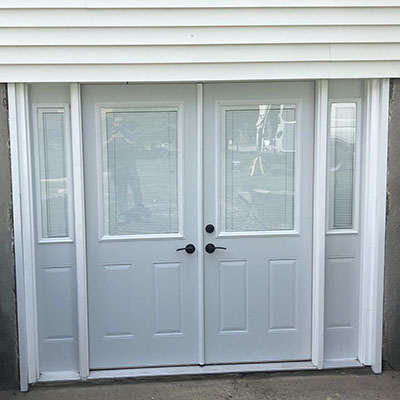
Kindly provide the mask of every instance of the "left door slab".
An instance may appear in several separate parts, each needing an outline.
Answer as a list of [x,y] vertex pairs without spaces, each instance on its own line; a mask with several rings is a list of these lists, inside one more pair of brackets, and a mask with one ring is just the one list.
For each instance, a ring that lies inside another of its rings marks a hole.
[[82,87],[82,93],[87,236],[90,369],[198,364],[198,262],[198,252],[175,251],[196,242],[198,228],[196,222],[197,209],[196,190],[196,87],[192,85],[87,85]]

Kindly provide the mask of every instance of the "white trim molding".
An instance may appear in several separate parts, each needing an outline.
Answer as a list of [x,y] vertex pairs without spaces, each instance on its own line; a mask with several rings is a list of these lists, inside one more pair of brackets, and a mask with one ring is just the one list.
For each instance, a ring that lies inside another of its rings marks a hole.
[[30,155],[30,139],[28,123],[29,119],[28,114],[27,87],[23,84],[8,84],[10,131],[13,207],[14,227],[15,258],[18,319],[19,352],[20,368],[20,391],[27,391],[30,383],[37,381],[39,368],[37,329],[36,294],[35,253],[35,238],[33,216],[33,204],[31,166],[32,162]]
[[28,391],[29,384],[28,369],[28,346],[27,339],[28,331],[27,326],[26,295],[26,291],[24,275],[24,269],[22,222],[21,187],[20,178],[20,163],[18,139],[17,107],[16,100],[16,84],[8,84],[9,127],[10,133],[10,139],[11,157],[13,161],[12,170],[12,186],[13,208],[14,238],[14,250],[15,256],[16,278],[17,305],[18,325],[19,357],[19,368],[20,390],[24,392]]
[[79,359],[79,372],[80,376],[83,380],[87,379],[89,372],[89,361],[88,306],[87,279],[86,244],[85,211],[84,182],[83,145],[81,107],[81,89],[79,83],[72,83],[70,87],[71,115],[71,121],[73,180],[73,197],[75,221],[76,254],[76,258],[78,310],[78,337]]
[[387,155],[388,125],[389,93],[389,79],[373,79],[366,82],[366,109],[364,163],[364,180],[363,201],[361,219],[362,226],[361,245],[361,281],[359,347],[359,361],[365,365],[371,365],[374,372],[379,374],[382,370],[382,335],[383,301],[384,257],[385,239],[386,195]]
[[316,81],[315,100],[315,123],[314,146],[314,186],[313,209],[313,293],[312,316],[312,363],[319,369],[323,369],[324,349],[324,308],[325,286],[325,242],[326,220],[326,172],[327,162],[328,108],[328,80],[320,80]]

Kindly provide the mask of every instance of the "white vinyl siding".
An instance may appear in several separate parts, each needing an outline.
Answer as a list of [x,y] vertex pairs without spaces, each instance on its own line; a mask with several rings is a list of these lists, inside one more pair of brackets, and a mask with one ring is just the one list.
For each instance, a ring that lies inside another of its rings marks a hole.
[[176,0],[123,1],[107,2],[102,0],[84,1],[36,1],[34,8],[28,0],[11,2],[0,0],[0,73],[5,81],[166,81],[170,80],[187,81],[199,80],[210,81],[225,80],[343,78],[391,77],[400,76],[400,2],[391,0],[380,1],[364,0],[335,1],[321,0],[276,1],[268,0],[239,1],[227,0],[197,2]]

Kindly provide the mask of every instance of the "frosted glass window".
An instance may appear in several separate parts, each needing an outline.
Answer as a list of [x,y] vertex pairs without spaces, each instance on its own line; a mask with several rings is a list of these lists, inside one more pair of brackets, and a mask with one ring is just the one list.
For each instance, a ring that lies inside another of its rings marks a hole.
[[178,209],[178,197],[177,110],[161,110],[113,109],[101,108],[103,159],[102,169],[103,173],[104,229],[105,234],[110,236],[121,235],[170,234],[179,232]]
[[353,229],[354,207],[355,175],[355,162],[357,110],[357,103],[350,103],[331,103],[330,118],[329,164],[329,229]]
[[39,150],[39,169],[40,191],[40,198],[42,238],[64,238],[69,236],[68,217],[68,187],[66,149],[66,130],[65,111],[64,107],[56,108],[38,107],[36,110]]
[[221,210],[224,231],[231,232],[293,230],[295,226],[294,214],[295,194],[296,114],[295,105],[273,105],[265,104],[254,107],[235,107],[231,109],[224,109],[222,113],[221,180]]

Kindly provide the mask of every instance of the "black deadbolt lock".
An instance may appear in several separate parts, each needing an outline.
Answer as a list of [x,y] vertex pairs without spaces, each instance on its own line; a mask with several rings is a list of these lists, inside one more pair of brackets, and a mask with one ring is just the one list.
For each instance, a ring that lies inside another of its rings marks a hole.
[[207,226],[206,224],[205,231],[208,233],[213,233],[215,229],[214,225],[210,224],[208,224]]

